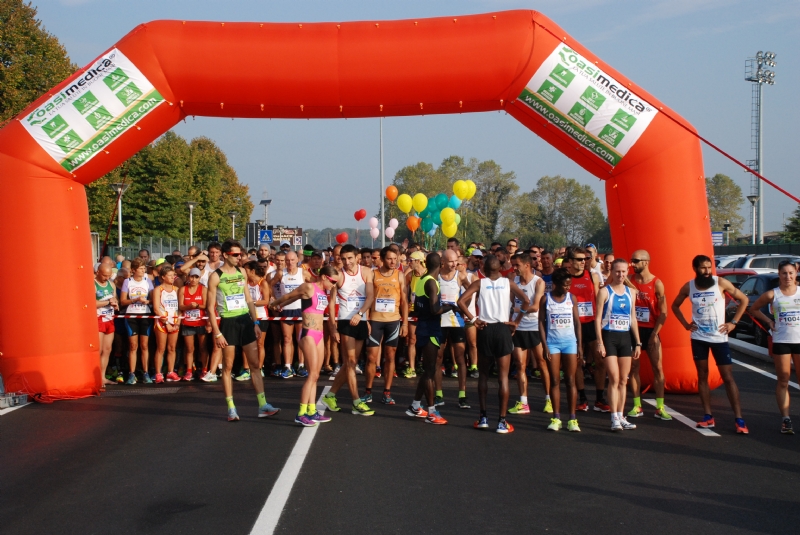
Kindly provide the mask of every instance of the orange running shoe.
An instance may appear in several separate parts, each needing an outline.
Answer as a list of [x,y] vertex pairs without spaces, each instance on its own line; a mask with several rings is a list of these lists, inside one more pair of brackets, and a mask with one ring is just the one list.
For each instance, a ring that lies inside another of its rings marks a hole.
[[698,422],[696,425],[697,428],[703,428],[710,429],[715,427],[715,423],[714,418],[710,415],[705,415],[702,421]]
[[448,422],[442,417],[438,411],[432,411],[434,412],[429,412],[425,420],[425,423],[437,425],[444,425]]
[[737,435],[738,434],[749,434],[749,431],[743,419],[738,419],[735,423],[735,427]]

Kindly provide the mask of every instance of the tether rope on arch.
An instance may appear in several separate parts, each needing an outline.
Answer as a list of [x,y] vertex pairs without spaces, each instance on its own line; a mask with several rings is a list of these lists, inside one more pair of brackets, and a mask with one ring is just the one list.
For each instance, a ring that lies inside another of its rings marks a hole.
[[[748,172],[754,175],[791,199],[800,204],[800,199],[782,188],[727,153],[676,119],[662,109],[658,109],[662,114],[688,132],[696,137],[704,143],[718,152]],[[548,28],[536,20],[532,22],[563,43],[567,38],[560,37]]]

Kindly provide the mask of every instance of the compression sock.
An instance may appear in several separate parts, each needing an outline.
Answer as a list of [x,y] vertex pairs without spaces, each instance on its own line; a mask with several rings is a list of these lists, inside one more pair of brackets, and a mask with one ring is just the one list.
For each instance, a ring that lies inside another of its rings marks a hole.
[[658,411],[664,407],[664,398],[656,398],[656,407]]
[[266,400],[264,392],[257,394],[257,398],[259,406],[259,407],[263,406],[267,403]]
[[312,416],[316,414],[316,405],[314,404],[307,404],[306,407],[306,415],[308,416]]
[[604,389],[602,389],[598,388],[596,391],[596,401],[599,401],[604,400]]
[[634,397],[633,400],[633,404],[634,408],[641,408],[641,398],[639,397]]
[[458,395],[459,399],[467,397],[466,396],[466,392],[464,391],[459,390]]
[[550,401],[551,399],[550,395],[546,395],[545,398],[546,401]]
[[439,390],[438,390],[436,391],[435,392],[435,396],[438,397],[443,397],[443,391]]
[[571,413],[569,417],[570,420],[576,420],[577,418],[576,419],[576,415],[575,413]]
[[421,408],[421,401],[415,400],[412,402],[412,406],[414,410],[417,410]]
[[520,401],[523,405],[527,405],[528,401],[527,396],[520,396]]
[[306,404],[302,404],[301,402],[298,414],[298,416],[302,416],[306,414]]
[[556,419],[560,420],[561,418],[560,413],[555,412],[553,417]]
[[583,389],[578,389],[579,399],[581,403],[586,402],[587,399],[585,394],[585,390]]
[[435,414],[436,413],[436,409],[435,405],[433,406],[429,406],[428,409],[428,414],[431,415]]
[[225,398],[227,405],[228,409],[234,409],[235,407],[233,400],[233,397],[227,397]]

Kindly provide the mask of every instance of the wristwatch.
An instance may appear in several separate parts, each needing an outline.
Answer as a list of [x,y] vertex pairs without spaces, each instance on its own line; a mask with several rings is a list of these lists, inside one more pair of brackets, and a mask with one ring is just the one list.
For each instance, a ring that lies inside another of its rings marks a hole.
[[360,311],[356,314],[358,315],[362,317],[363,317],[364,313],[363,315],[363,311]]
[[739,322],[735,320],[731,320],[730,323],[734,325],[737,325],[738,323]]

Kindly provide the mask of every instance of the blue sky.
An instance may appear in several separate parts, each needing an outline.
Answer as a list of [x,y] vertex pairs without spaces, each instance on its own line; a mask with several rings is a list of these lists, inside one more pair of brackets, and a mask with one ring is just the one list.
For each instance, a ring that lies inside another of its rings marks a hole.
[[[796,195],[800,195],[800,155],[793,132],[800,119],[799,99],[790,97],[800,85],[800,1],[759,2],[710,0],[626,1],[592,0],[565,2],[499,0],[423,1],[277,1],[139,0],[130,3],[117,0],[33,0],[46,29],[58,37],[75,63],[86,65],[138,24],[159,18],[231,21],[336,21],[444,16],[523,8],[540,10],[609,64],[646,89],[690,121],[701,134],[740,160],[755,158],[750,146],[750,83],[743,81],[744,61],[760,49],[777,52],[776,85],[764,88],[764,175]],[[209,136],[226,152],[241,181],[249,185],[256,206],[266,188],[273,200],[269,222],[311,228],[353,226],[352,213],[362,207],[373,213],[379,201],[379,164],[378,119],[299,121],[232,120],[197,118],[174,128],[183,137]],[[604,201],[602,184],[503,112],[468,115],[389,118],[384,120],[384,167],[387,185],[398,169],[422,160],[437,165],[450,154],[496,160],[506,171],[515,170],[521,191],[530,191],[541,176],[560,174],[591,185]],[[765,230],[778,230],[797,205],[766,185]],[[705,174],[729,174],[748,195],[750,178],[735,165],[704,146]]]

